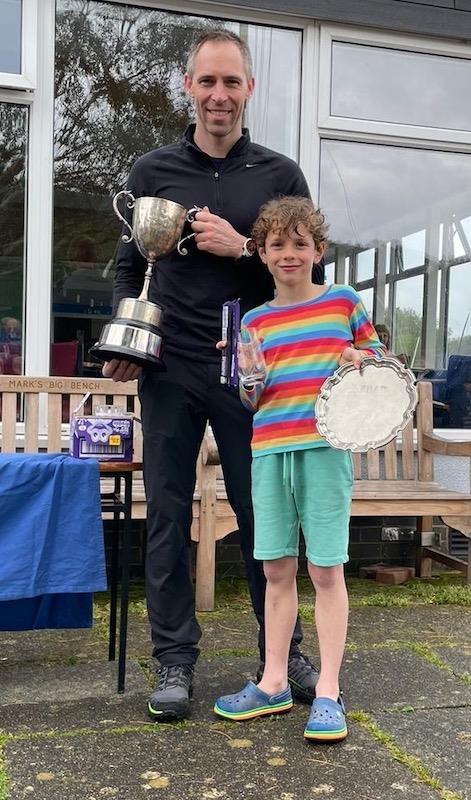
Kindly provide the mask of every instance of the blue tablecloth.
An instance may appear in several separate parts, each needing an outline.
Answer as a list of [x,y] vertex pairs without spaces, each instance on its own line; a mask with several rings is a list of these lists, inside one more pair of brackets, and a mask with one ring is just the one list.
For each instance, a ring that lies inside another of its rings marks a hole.
[[[94,460],[79,460],[63,454],[1,454],[0,459],[0,601],[20,601],[17,606],[18,628],[25,629],[26,598],[35,598],[30,608],[35,624],[30,627],[58,627],[58,624],[45,625],[46,609],[55,610],[57,619],[71,619],[79,601],[77,595],[106,589],[106,576],[99,485],[99,464]],[[37,597],[64,594],[69,595],[69,611],[65,608],[57,615],[57,597],[39,602]],[[0,604],[0,630],[3,616],[12,614],[12,607],[6,602]],[[91,623],[91,602],[89,595],[82,598],[83,606]],[[77,614],[77,627],[83,627],[84,620]]]

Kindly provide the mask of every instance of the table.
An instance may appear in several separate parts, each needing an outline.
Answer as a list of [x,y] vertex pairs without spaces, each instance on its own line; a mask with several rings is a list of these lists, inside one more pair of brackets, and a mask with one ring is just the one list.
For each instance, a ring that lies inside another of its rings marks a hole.
[[110,599],[109,644],[108,659],[113,662],[116,657],[116,640],[119,569],[121,560],[120,604],[118,672],[117,692],[123,694],[125,686],[128,610],[130,553],[130,543],[132,520],[132,485],[133,473],[142,470],[142,462],[99,462],[100,472],[100,478],[113,478],[114,484],[112,491],[100,491],[101,504],[102,512],[112,512],[114,522],[114,534],[112,538],[112,545],[110,569]]

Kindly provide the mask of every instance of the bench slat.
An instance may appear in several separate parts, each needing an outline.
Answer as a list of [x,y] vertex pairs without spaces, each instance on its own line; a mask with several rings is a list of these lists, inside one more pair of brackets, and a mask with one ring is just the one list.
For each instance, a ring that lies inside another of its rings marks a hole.
[[403,431],[402,434],[402,454],[401,458],[402,466],[402,477],[405,479],[415,479],[414,447],[413,438],[413,421],[411,420]]
[[362,469],[361,454],[357,453],[352,454],[353,468],[354,479],[360,479],[362,475]]
[[389,480],[397,478],[397,460],[396,439],[395,439],[384,446],[385,478]]
[[380,475],[379,456],[379,449],[369,450],[367,453],[367,474],[369,479],[379,479]]
[[2,399],[2,452],[9,453],[14,453],[16,449],[16,431],[17,409],[17,397],[16,393],[4,392]]
[[29,394],[25,396],[25,432],[24,451],[27,453],[38,453],[39,422],[39,396],[34,394]]
[[48,427],[47,450],[50,453],[54,453],[61,452],[62,446],[61,435],[62,413],[62,395],[52,394],[48,396]]

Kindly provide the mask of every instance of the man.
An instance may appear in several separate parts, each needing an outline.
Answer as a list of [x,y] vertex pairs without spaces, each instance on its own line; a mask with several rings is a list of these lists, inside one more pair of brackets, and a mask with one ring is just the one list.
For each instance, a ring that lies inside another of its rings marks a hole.
[[[192,225],[194,237],[188,241],[188,255],[183,257],[176,251],[158,262],[151,283],[149,298],[163,306],[164,372],[145,371],[140,379],[144,444],[144,472],[148,508],[146,582],[147,602],[155,655],[160,662],[158,686],[149,699],[149,714],[156,722],[189,716],[193,674],[201,631],[195,616],[193,587],[190,572],[190,526],[197,456],[208,419],[217,441],[229,500],[236,514],[253,608],[260,625],[259,644],[261,659],[258,675],[263,674],[264,648],[263,620],[265,580],[261,563],[253,560],[253,518],[250,488],[250,464],[251,416],[240,403],[237,390],[220,385],[220,356],[215,348],[221,332],[221,308],[224,301],[240,297],[242,313],[273,296],[272,282],[248,237],[259,208],[267,199],[283,194],[310,195],[304,177],[295,162],[251,142],[247,131],[242,129],[243,110],[254,89],[250,52],[240,38],[224,29],[203,34],[191,50],[184,80],[185,90],[194,103],[197,124],[189,126],[181,142],[155,150],[138,159],[131,172],[127,188],[136,196],[162,196],[189,208],[195,205],[203,208]],[[120,245],[115,274],[115,307],[121,298],[140,294],[146,264],[133,243]],[[298,622],[291,642],[290,677],[296,693],[308,702],[312,701],[317,673],[298,648],[302,637]],[[126,361],[112,360],[102,368],[104,376],[125,381],[139,376],[140,368]]]

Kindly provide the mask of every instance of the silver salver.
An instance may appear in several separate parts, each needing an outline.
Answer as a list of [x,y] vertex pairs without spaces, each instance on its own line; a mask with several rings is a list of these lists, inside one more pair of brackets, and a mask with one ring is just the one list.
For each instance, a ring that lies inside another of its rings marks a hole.
[[[159,305],[148,300],[148,291],[156,260],[165,256],[176,248],[181,255],[186,255],[187,251],[182,245],[186,240],[194,237],[194,232],[182,240],[181,236],[185,222],[193,222],[199,207],[195,206],[188,211],[178,203],[159,197],[140,197],[136,199],[130,191],[120,191],[113,197],[113,207],[116,214],[129,231],[129,235],[123,234],[121,238],[125,244],[134,241],[139,251],[147,262],[143,288],[138,298],[125,298],[120,301],[115,319],[103,327],[99,341],[90,350],[91,355],[103,360],[124,359],[154,369],[162,368],[161,357],[162,339],[160,329],[163,310]],[[133,210],[131,226],[118,209],[118,202],[123,196],[127,198],[127,208]]]
[[316,402],[317,430],[333,447],[354,452],[363,452],[381,447],[393,439],[407,424],[411,418],[417,403],[418,397],[413,373],[392,356],[379,359],[372,357],[364,357],[360,370],[348,364],[339,368],[322,385]]

